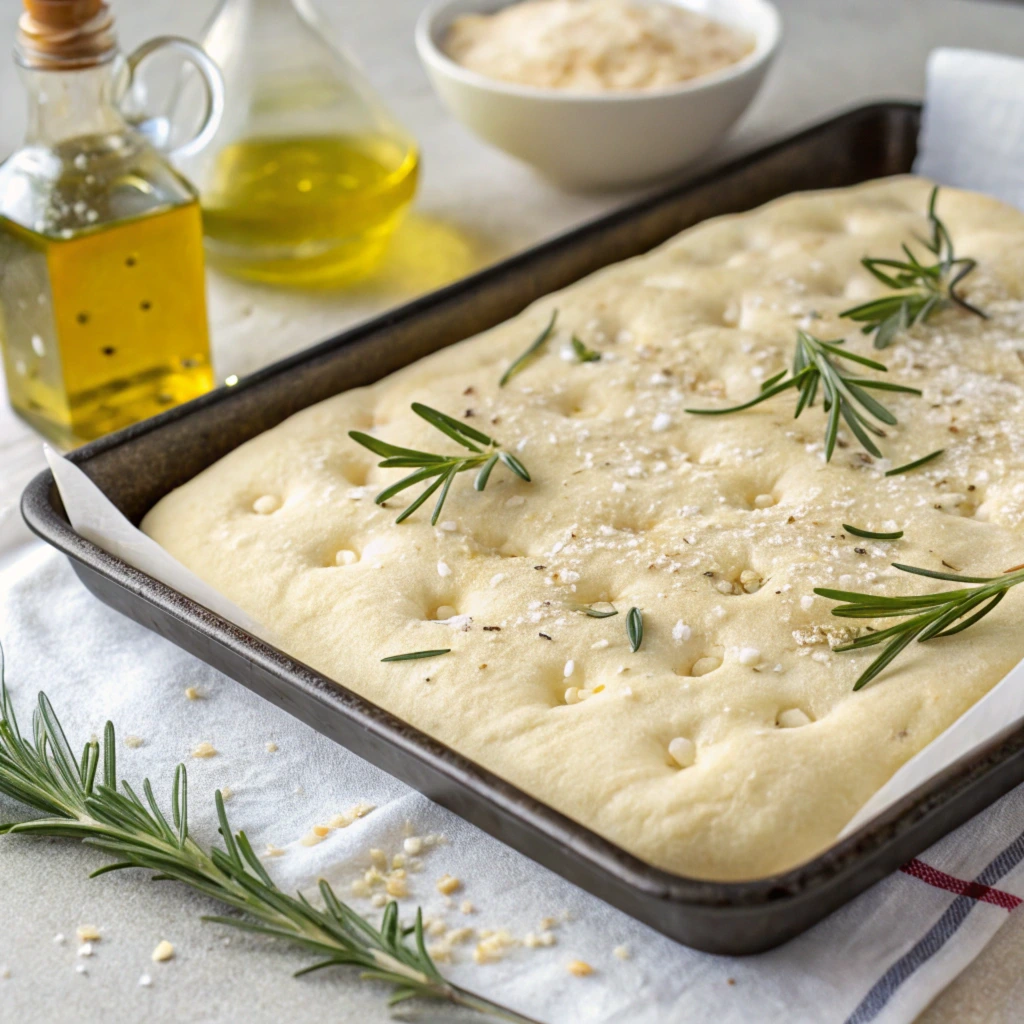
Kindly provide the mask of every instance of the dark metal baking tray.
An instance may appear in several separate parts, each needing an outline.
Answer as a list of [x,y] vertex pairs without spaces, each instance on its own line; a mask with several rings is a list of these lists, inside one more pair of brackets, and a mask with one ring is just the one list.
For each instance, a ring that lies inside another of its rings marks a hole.
[[[273,703],[547,867],[666,934],[703,951],[738,954],[765,950],[803,931],[1024,780],[1024,728],[948,768],[872,823],[803,865],[775,876],[741,883],[717,883],[685,878],[651,867],[352,692],[91,544],[71,528],[49,472],[32,480],[23,497],[23,517],[38,535],[68,555],[81,581],[101,600],[188,650]],[[742,211],[792,191],[851,185],[867,179],[911,170],[921,112],[915,105],[886,103],[854,110],[661,194],[648,198],[375,319],[202,398],[79,449],[70,456],[135,524],[162,497],[235,447],[305,407],[349,388],[371,383],[401,366],[513,316],[530,302],[605,265],[639,254],[707,217]]]

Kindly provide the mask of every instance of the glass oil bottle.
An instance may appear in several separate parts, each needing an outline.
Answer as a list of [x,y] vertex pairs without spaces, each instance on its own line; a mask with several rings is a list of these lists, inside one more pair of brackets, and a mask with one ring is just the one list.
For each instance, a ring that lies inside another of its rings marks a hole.
[[127,124],[117,105],[128,74],[117,49],[110,14],[102,0],[26,0],[15,53],[29,98],[29,125],[25,145],[0,166],[0,338],[10,401],[17,412],[60,447],[72,447],[203,393],[212,386],[206,308],[200,209],[194,190],[148,142]]
[[223,0],[203,39],[203,47],[224,73],[228,105],[220,128],[209,148],[181,166],[200,187],[208,256],[217,267],[241,277],[279,284],[330,288],[361,278],[374,269],[416,191],[419,158],[414,142],[387,111],[351,60],[332,46],[306,0]]

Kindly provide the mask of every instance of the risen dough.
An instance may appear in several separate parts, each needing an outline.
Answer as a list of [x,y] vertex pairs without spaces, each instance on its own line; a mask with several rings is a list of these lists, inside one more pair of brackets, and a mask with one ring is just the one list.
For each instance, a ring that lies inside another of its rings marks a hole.
[[[883,442],[889,462],[874,462],[847,436],[826,466],[820,406],[794,422],[792,393],[723,418],[688,416],[683,407],[730,404],[754,395],[760,381],[789,364],[798,323],[824,338],[848,335],[853,350],[870,354],[870,342],[835,314],[880,290],[858,263],[862,255],[897,256],[900,243],[926,231],[927,182],[904,178],[780,200],[754,212],[704,223],[643,257],[605,269],[486,333],[421,360],[377,384],[317,404],[237,449],[155,506],[142,527],[180,560],[275,632],[285,649],[654,865],[692,876],[741,880],[788,868],[824,849],[870,795],[1024,656],[1021,592],[1015,590],[985,622],[957,637],[912,647],[868,689],[851,692],[871,655],[830,652],[844,627],[815,585],[895,594],[945,586],[895,572],[891,561],[993,574],[1024,560],[1024,216],[985,197],[943,189],[939,207],[959,251],[980,261],[965,291],[992,319],[948,310],[883,352],[892,379],[922,388],[925,396],[884,395],[900,422]],[[372,495],[399,475],[347,438],[349,428],[370,429],[398,445],[448,452],[456,447],[409,410],[417,399],[474,423],[516,451],[534,477],[527,485],[499,466],[483,494],[460,476],[435,530],[423,509],[403,525],[393,524],[405,496],[378,509]],[[541,358],[499,391],[498,378],[558,307],[560,327]],[[843,535],[844,521],[873,530],[903,528],[905,539],[887,544]],[[944,446],[947,455],[914,474],[886,478],[882,471]],[[624,621],[631,605],[644,611],[644,645],[631,654]],[[435,660],[380,664],[383,656],[443,646],[454,652]],[[604,358],[580,364],[562,350],[573,331]],[[574,608],[610,600],[621,614],[597,620]]]

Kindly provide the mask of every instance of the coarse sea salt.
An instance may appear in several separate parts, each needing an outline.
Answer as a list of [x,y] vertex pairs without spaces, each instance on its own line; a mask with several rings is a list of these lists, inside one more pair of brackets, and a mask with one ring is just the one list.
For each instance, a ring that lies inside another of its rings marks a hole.
[[681,643],[690,639],[692,635],[692,630],[690,626],[686,624],[681,620],[678,620],[672,630],[672,637],[677,643]]

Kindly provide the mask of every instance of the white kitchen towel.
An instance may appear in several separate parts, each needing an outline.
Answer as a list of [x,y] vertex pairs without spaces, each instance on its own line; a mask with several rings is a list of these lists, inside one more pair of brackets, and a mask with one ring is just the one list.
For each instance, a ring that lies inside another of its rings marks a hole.
[[[188,758],[193,828],[204,841],[213,841],[212,789],[231,787],[230,814],[263,849],[268,842],[286,851],[266,862],[283,886],[307,886],[323,875],[347,892],[369,867],[369,848],[398,853],[409,836],[444,835],[420,854],[422,870],[410,873],[406,915],[417,904],[452,927],[505,929],[517,940],[542,931],[542,918],[555,917],[554,946],[511,945],[499,962],[477,966],[470,955],[475,938],[454,948],[453,963],[444,967],[455,981],[548,1024],[620,1024],[790,1022],[908,1023],[979,951],[1024,897],[1024,788],[1018,790],[798,939],[762,956],[737,959],[706,955],[680,947],[555,876],[358,759],[153,634],[113,613],[84,592],[61,557],[11,528],[7,551],[0,536],[0,630],[8,655],[8,678],[17,706],[26,718],[38,689],[48,691],[75,742],[100,730],[107,717],[143,745],[120,748],[123,774],[163,780],[163,793],[174,761]],[[311,847],[300,842],[310,829],[364,800],[377,809]],[[465,886],[449,907],[433,884],[443,872],[462,878]],[[564,965],[576,957],[592,964],[596,972],[587,979],[571,978]],[[969,150],[972,130],[985,131],[990,121],[967,122],[958,141]],[[218,751],[208,759],[189,759],[189,753],[205,740]],[[375,912],[368,898],[351,895],[358,910]],[[933,62],[928,97],[941,85]],[[0,818],[20,812],[0,799]],[[965,55],[953,62],[958,67],[985,56]],[[466,898],[476,911],[464,916],[458,905]],[[946,182],[941,166],[921,169]],[[186,700],[185,687],[195,687],[202,699]],[[993,103],[1016,101],[992,91]],[[614,955],[620,945],[629,950],[629,960]],[[0,535],[12,525],[0,517]]]
[[915,172],[944,184],[984,192],[1024,210],[1024,60],[1009,56],[955,48],[940,48],[930,55],[927,67],[927,93]]

